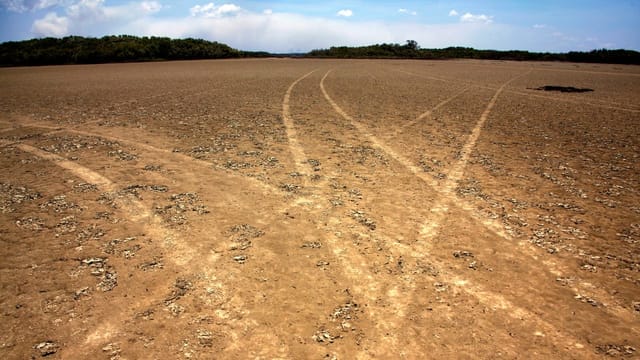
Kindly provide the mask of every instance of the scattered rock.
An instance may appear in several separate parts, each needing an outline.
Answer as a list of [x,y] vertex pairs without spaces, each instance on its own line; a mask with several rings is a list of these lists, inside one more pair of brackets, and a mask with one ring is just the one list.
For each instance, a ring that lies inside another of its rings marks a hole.
[[113,360],[120,359],[121,348],[120,347],[117,343],[109,343],[109,344],[103,347],[102,350],[104,352],[109,356],[110,356],[110,360]]
[[23,229],[34,231],[40,231],[44,228],[46,227],[46,226],[43,219],[36,217],[26,217],[16,221],[16,226]]
[[161,269],[163,268],[163,264],[160,260],[156,259],[139,264],[137,267],[143,271],[148,271],[154,269]]
[[101,281],[97,286],[98,289],[104,292],[110,291],[116,287],[117,285],[117,273],[115,272],[109,271],[105,271],[105,272]]
[[314,242],[307,242],[301,245],[301,248],[321,248],[322,246],[322,244],[321,243],[317,241],[312,241]]
[[77,184],[74,187],[74,191],[80,193],[93,192],[98,191],[98,188],[96,184],[85,183],[82,182]]
[[35,350],[39,351],[40,355],[44,357],[54,354],[60,350],[60,346],[56,343],[53,341],[48,340],[50,341],[46,341],[36,344],[34,347]]
[[294,184],[284,183],[280,185],[280,188],[284,190],[285,191],[295,193],[300,189],[300,186]]
[[163,168],[159,165],[148,164],[144,166],[143,170],[148,171],[161,171],[162,169]]
[[628,345],[608,344],[598,345],[596,347],[597,352],[603,354],[607,356],[614,357],[624,356],[625,357],[629,356],[633,356],[636,351],[634,347]]
[[453,251],[453,256],[457,258],[461,258],[474,257],[473,253],[472,253],[468,251],[455,251],[454,253]]
[[587,303],[595,307],[597,307],[600,303],[593,299],[587,296],[582,295],[580,294],[576,294],[574,297],[575,299],[585,303]]
[[592,272],[597,272],[597,268],[596,266],[591,264],[586,263],[580,266],[581,270]]
[[444,283],[439,282],[435,282],[434,285],[436,291],[439,292],[443,292],[447,290],[448,289],[448,285]]
[[84,287],[74,292],[74,300],[78,300],[82,297],[89,296],[90,289],[88,288],[90,287]]
[[192,288],[192,284],[188,280],[181,278],[177,278],[173,289],[171,293],[164,301],[165,305],[169,305],[169,304],[173,303],[188,293],[188,291]]
[[321,170],[320,166],[321,164],[319,160],[313,159],[308,159],[307,161],[309,165],[313,168],[313,171],[319,171]]
[[178,225],[182,225],[187,223],[187,218],[186,214],[189,212],[194,212],[200,215],[208,214],[210,212],[205,205],[202,205],[198,195],[195,193],[181,193],[172,195],[169,199],[173,204],[163,206],[155,206],[155,212],[163,216],[167,222]]
[[64,211],[71,210],[79,212],[83,209],[78,205],[72,202],[66,202],[66,195],[57,195],[47,201],[47,202],[40,204],[40,208],[44,210],[45,209],[51,209],[55,211],[53,212],[59,213]]
[[230,250],[246,250],[252,246],[252,239],[258,238],[264,235],[264,231],[261,230],[249,224],[241,224],[233,226],[227,230],[226,234],[231,237],[231,241],[235,244],[232,245]]
[[336,338],[340,338],[340,335],[336,336],[331,335],[328,330],[320,329],[312,336],[312,339],[320,343],[332,343],[334,342]]
[[213,334],[212,332],[207,330],[200,329],[196,331],[196,334],[199,344],[204,347],[212,347],[213,345]]
[[371,230],[375,230],[376,229],[376,225],[375,221],[367,217],[366,216],[364,212],[357,210],[353,210],[351,213],[351,217],[359,223],[367,227]]
[[135,160],[139,157],[136,154],[130,153],[120,149],[112,151],[109,151],[108,154],[111,157],[116,157],[118,160],[123,161],[130,161]]
[[0,183],[0,213],[10,213],[15,211],[14,205],[22,204],[24,202],[33,200],[41,198],[43,196],[39,193],[31,190],[25,187],[19,186],[14,185],[9,183]]

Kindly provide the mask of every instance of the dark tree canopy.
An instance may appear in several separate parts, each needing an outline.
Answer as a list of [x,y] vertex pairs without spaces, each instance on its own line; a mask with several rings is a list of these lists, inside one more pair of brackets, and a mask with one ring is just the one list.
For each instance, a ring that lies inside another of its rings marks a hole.
[[422,49],[415,40],[407,40],[405,45],[387,43],[357,47],[332,47],[328,49],[314,50],[306,54],[275,55],[264,52],[251,52],[236,50],[224,44],[200,39],[173,39],[162,37],[140,37],[124,35],[95,38],[72,36],[61,38],[45,38],[14,42],[7,42],[0,44],[0,66],[20,66],[99,63],[145,61],[207,59],[278,56],[297,56],[339,58],[394,58],[417,59],[454,59],[458,58],[471,59],[551,61],[633,64],[640,64],[640,52],[620,49],[616,50],[599,49],[588,52],[542,53],[513,50],[509,51],[481,50],[465,47],[451,47],[440,49]]
[[640,52],[620,49],[614,50],[601,49],[588,52],[543,53],[514,50],[505,51],[491,50],[478,50],[466,47],[451,47],[440,49],[430,49],[420,48],[415,40],[407,40],[406,45],[392,44],[380,44],[357,47],[332,47],[328,49],[314,50],[306,55],[312,57],[345,58],[399,58],[422,59],[480,59],[503,60],[538,61],[558,61],[627,64],[640,64]]
[[233,58],[248,56],[265,56],[267,53],[252,53],[239,51],[224,44],[198,39],[173,39],[161,37],[140,37],[125,35],[107,36],[100,38],[88,38],[76,36],[70,36],[62,38],[49,38],[35,39],[17,42],[7,42],[0,44],[0,65],[7,66],[100,63],[142,61],[204,59]]

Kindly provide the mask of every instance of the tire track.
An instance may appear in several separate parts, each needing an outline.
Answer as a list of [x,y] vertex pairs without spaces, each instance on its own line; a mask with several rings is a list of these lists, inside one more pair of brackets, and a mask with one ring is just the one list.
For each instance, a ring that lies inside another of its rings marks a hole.
[[[420,230],[420,234],[423,241],[418,242],[420,247],[418,252],[412,251],[413,256],[430,253],[429,243],[426,239],[434,236],[449,210],[449,206],[454,206],[466,212],[474,220],[496,235],[511,242],[513,238],[505,232],[501,224],[481,216],[471,203],[458,199],[455,194],[456,183],[462,176],[472,150],[483,126],[500,93],[496,91],[472,132],[463,149],[463,157],[449,173],[443,189],[439,189],[440,184],[426,177],[423,172],[404,157],[396,153],[373,135],[361,124],[356,121],[339,107],[330,97],[324,88],[323,82],[331,71],[326,73],[321,82],[320,86],[327,100],[339,114],[365,135],[367,139],[381,148],[436,190],[440,194],[439,199],[430,210],[430,221],[425,221]],[[615,300],[608,293],[595,289],[591,286],[583,286],[577,284],[570,289],[576,294],[592,294],[604,304],[603,311],[621,319],[627,319],[634,314],[629,310],[616,304]],[[543,262],[549,271],[559,277],[572,272],[555,262]],[[487,300],[495,301],[505,304],[511,303],[501,295],[484,290],[480,286],[479,294]],[[518,242],[519,251],[532,259],[538,259],[538,254],[530,245]],[[518,78],[530,74],[531,70],[513,78],[499,88],[504,92],[507,85]],[[453,277],[450,282],[459,284],[466,280]],[[529,317],[536,318],[534,314],[524,309],[520,309]],[[634,333],[639,334],[637,329],[631,328]],[[498,297],[491,298],[491,293]],[[554,327],[546,322],[547,326]]]
[[[602,102],[596,103],[565,98],[553,97],[529,93],[516,90],[507,89],[503,91],[505,92],[530,97],[539,98],[559,102],[564,102],[579,105],[587,105],[600,108],[635,113],[639,113],[640,109],[634,109],[622,107],[619,103]],[[414,76],[433,80],[451,83],[460,84],[460,83],[479,88],[497,91],[496,87],[484,85],[471,81],[464,81],[460,80],[435,77],[411,72],[394,68],[395,71]],[[531,70],[540,70],[538,67]]]
[[[437,191],[440,196],[436,203],[440,203],[430,210],[432,214],[432,220],[421,229],[422,239],[411,246],[404,245],[397,242],[393,242],[394,247],[404,256],[416,259],[423,259],[432,252],[428,242],[424,238],[433,236],[444,218],[449,208],[449,203],[458,205],[458,200],[451,189],[451,185],[457,182],[449,180],[444,186],[446,190],[439,189],[440,185],[428,178],[414,165],[408,160],[391,149],[369,132],[363,125],[356,121],[336,104],[324,87],[324,82],[332,70],[328,70],[321,81],[320,87],[326,99],[338,114],[347,120],[370,141],[382,149]],[[505,297],[459,276],[445,272],[441,272],[444,281],[453,284],[477,299],[484,304],[490,307],[497,305],[499,309],[503,310],[516,320],[526,319],[536,324],[539,329],[547,333],[552,333],[563,342],[554,342],[558,349],[562,349],[568,344],[573,344],[578,352],[582,351],[583,346],[574,336],[562,334],[559,329],[550,323],[542,319],[534,313],[511,302]],[[453,173],[454,177],[461,176],[468,160],[470,151],[474,147],[481,130],[489,114],[502,90],[511,82],[530,73],[529,71],[513,78],[503,84],[492,98],[472,132],[464,148],[464,153]],[[487,220],[473,217],[490,230],[509,241],[508,235],[495,224]],[[399,313],[404,315],[411,302],[401,299],[397,296],[392,296],[396,305]],[[408,281],[405,285],[409,288],[411,293],[416,293],[416,281]],[[434,262],[442,269],[446,268],[446,263],[430,257],[429,261]],[[475,211],[471,206],[457,206],[472,215]],[[389,295],[399,294],[398,287],[388,291]]]
[[[505,232],[502,226],[494,221],[479,216],[472,205],[466,202],[455,202],[456,198],[455,191],[458,181],[462,179],[463,173],[468,162],[471,151],[474,147],[481,130],[500,93],[505,92],[514,93],[526,96],[537,97],[554,100],[554,98],[505,89],[508,84],[532,72],[535,69],[530,69],[527,73],[516,76],[498,88],[489,103],[462,149],[462,157],[447,174],[443,189],[440,196],[430,210],[432,217],[421,226],[420,233],[425,241],[435,236],[449,209],[449,204],[454,204],[468,213],[477,221],[481,223],[488,229],[506,240],[513,240],[511,236]],[[616,304],[616,300],[608,293],[592,287],[577,284],[570,287],[573,292],[577,295],[591,294],[602,302],[605,307],[605,311],[621,319],[625,319],[634,315],[631,311]],[[554,261],[545,261],[544,263],[548,270],[560,277],[572,272]],[[537,252],[530,246],[520,246],[520,251],[532,259],[537,259]],[[636,112],[634,110],[612,107],[612,109]],[[571,102],[582,105],[583,103],[563,99],[563,101]],[[640,334],[637,329],[632,329],[636,334]]]
[[626,112],[636,113],[640,113],[640,109],[634,109],[617,106],[619,104],[605,103],[599,104],[568,99],[547,96],[514,90],[506,90],[506,92],[527,97],[538,98],[554,101],[563,102],[579,105],[587,105],[604,109],[614,110]]
[[[173,157],[183,162],[195,164],[210,169],[215,170],[214,164],[163,148],[159,148],[148,144],[137,141],[89,131],[70,128],[52,126],[45,124],[35,122],[31,123],[24,123],[20,126],[27,127],[38,127],[48,129],[52,129],[53,131],[42,134],[44,136],[62,132],[66,132],[83,136],[94,137],[117,142],[145,150],[149,152],[159,153]],[[257,179],[250,177],[241,176],[225,169],[217,169],[227,176],[238,179],[249,183],[254,186],[261,188],[266,192],[273,193],[281,193],[281,190]]]
[[392,138],[396,137],[399,133],[403,131],[407,128],[426,118],[431,118],[433,112],[437,110],[455,99],[459,96],[468,91],[471,88],[467,87],[462,90],[447,98],[436,105],[432,108],[419,115],[416,119],[405,124],[404,124],[391,135],[391,139]]
[[319,69],[316,69],[300,77],[290,84],[285,94],[282,105],[282,115],[283,121],[286,131],[290,151],[293,157],[296,169],[300,173],[305,174],[304,179],[304,184],[307,185],[309,181],[308,177],[313,173],[311,166],[307,161],[307,157],[303,148],[300,144],[295,127],[294,122],[290,114],[290,100],[291,94],[296,84],[309,76]]
[[[531,73],[531,69],[523,74],[518,75],[512,78],[500,86],[494,94],[479,119],[461,150],[460,158],[447,173],[447,176],[436,200],[430,211],[432,215],[430,219],[427,219],[421,228],[422,241],[428,241],[436,235],[439,227],[449,210],[449,203],[455,203],[457,198],[455,194],[455,190],[459,181],[463,176],[471,153],[474,148],[478,138],[498,98],[508,84]],[[487,228],[497,232],[505,239],[509,238],[503,230],[492,221],[486,219],[482,219],[481,223]],[[464,211],[467,208],[463,207]]]
[[[384,319],[395,319],[394,315],[399,309],[393,304],[385,308],[375,305],[383,295],[385,287],[383,282],[377,280],[376,275],[368,269],[370,265],[365,257],[360,254],[342,238],[343,224],[340,218],[328,215],[330,208],[326,196],[321,193],[322,184],[326,183],[326,178],[321,184],[309,189],[311,197],[326,200],[313,207],[306,206],[309,201],[304,197],[296,199],[287,206],[301,206],[306,211],[323,220],[324,228],[320,225],[315,226],[325,233],[324,241],[328,246],[339,263],[343,274],[350,282],[349,289],[354,296],[365,300],[370,310],[376,310],[367,312],[376,326],[378,334],[372,337],[379,340],[379,344],[374,342],[376,354],[384,357],[402,353],[399,347],[397,334],[400,328],[394,321]],[[311,173],[312,169],[306,162],[306,152],[300,143],[294,130],[295,124],[290,112],[290,96],[295,86],[305,78],[318,70],[314,70],[298,79],[289,87],[283,101],[283,118],[286,124],[288,137],[290,141],[290,148],[296,160],[296,169],[305,169]],[[385,314],[382,318],[373,314],[377,312]],[[362,358],[364,354],[359,354],[355,358]]]
[[422,180],[428,185],[434,188],[439,187],[439,181],[425,175],[423,170],[419,167],[413,164],[409,159],[398,153],[376,137],[363,125],[354,119],[348,114],[333,100],[325,89],[324,82],[333,69],[326,72],[320,82],[320,88],[325,98],[337,113],[346,120],[365,136],[366,139],[375,145],[380,148]]
[[[172,244],[170,250],[172,255],[167,257],[180,267],[185,266],[200,255],[186,245],[184,241],[175,241],[182,237],[174,232],[164,227],[161,220],[152,213],[146,206],[136,199],[128,198],[124,199],[118,198],[114,201],[119,205],[120,209],[125,211],[129,219],[141,225],[148,236],[162,240],[163,247],[167,248],[165,243],[169,242]],[[114,192],[118,190],[114,182],[92,170],[56,155],[26,144],[16,143],[15,147],[25,152],[46,160],[80,178],[85,182],[97,185],[102,191]],[[108,321],[99,324],[95,330],[87,336],[84,342],[84,346],[90,344],[95,345],[112,337],[123,327],[124,323],[119,326]],[[146,306],[150,305],[144,301]],[[157,301],[153,300],[152,304]]]
[[[160,217],[156,216],[141,201],[128,197],[126,198],[116,198],[115,202],[126,212],[128,219],[143,226],[145,234],[151,238],[162,239],[161,245],[171,252],[165,256],[182,269],[191,269],[194,262],[202,261],[206,262],[197,267],[202,274],[220,291],[226,293],[224,285],[217,280],[216,274],[211,272],[212,266],[220,257],[216,256],[205,256],[188,246],[182,235],[165,227]],[[9,143],[6,145],[13,145],[21,150],[51,162],[57,166],[68,171],[88,183],[95,184],[99,189],[110,192],[119,191],[116,183],[104,176],[92,170],[64,158],[29,145],[18,143]],[[84,341],[82,346],[92,346],[107,342],[111,338],[120,334],[126,325],[126,320],[117,323],[111,322],[102,323],[89,333]],[[133,315],[140,309],[147,309],[162,304],[165,293],[165,289],[173,287],[174,278],[168,278],[165,286],[156,286],[157,291],[147,293],[146,299],[138,302],[129,314]],[[233,339],[241,338],[235,325],[226,327],[229,336]],[[271,342],[280,342],[282,339],[275,339],[271,333],[265,333],[265,337]],[[280,356],[288,356],[287,349],[280,348]],[[0,146],[7,142],[0,139]],[[181,155],[185,158],[191,159],[189,156]],[[162,153],[170,153],[161,149]],[[227,301],[232,301],[230,297]]]

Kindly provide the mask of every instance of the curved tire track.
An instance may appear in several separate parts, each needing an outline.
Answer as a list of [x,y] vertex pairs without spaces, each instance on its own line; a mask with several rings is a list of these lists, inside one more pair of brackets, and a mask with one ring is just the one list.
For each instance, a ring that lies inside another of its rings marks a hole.
[[282,114],[283,122],[285,127],[290,150],[292,154],[295,163],[296,169],[299,173],[305,174],[305,184],[308,184],[308,176],[314,172],[311,167],[307,162],[307,158],[305,152],[298,139],[294,122],[290,114],[290,99],[292,91],[297,84],[318,70],[318,68],[300,77],[290,84],[285,94],[282,104]]
[[[408,160],[391,149],[369,132],[363,125],[356,121],[341,108],[330,96],[324,86],[324,81],[333,70],[329,70],[321,80],[320,87],[326,99],[338,114],[347,120],[370,141],[382,149],[407,168],[434,188],[440,195],[436,205],[431,209],[432,215],[431,221],[420,231],[424,238],[410,246],[404,245],[396,242],[392,245],[405,256],[421,259],[431,252],[425,237],[433,236],[447,213],[449,204],[455,204],[461,209],[471,214],[476,212],[469,206],[460,206],[451,188],[455,189],[456,180],[448,180],[443,189],[439,189],[440,184],[434,184],[433,180],[427,178]],[[441,272],[443,279],[447,282],[455,285],[462,290],[475,297],[484,304],[490,307],[494,304],[498,304],[498,308],[505,311],[515,319],[527,319],[546,333],[552,333],[557,338],[563,340],[554,342],[558,349],[562,349],[568,344],[576,345],[574,351],[586,353],[582,348],[583,346],[577,339],[570,335],[563,334],[557,327],[542,319],[533,312],[516,305],[503,296],[459,276],[445,272]],[[472,132],[463,149],[463,156],[452,172],[454,179],[461,177],[469,157],[469,153],[474,147],[481,130],[500,94],[509,83],[531,72],[529,71],[513,78],[503,84],[493,96]],[[505,239],[509,239],[508,235],[493,222],[473,216],[477,220],[490,230]],[[394,297],[394,302],[398,303],[399,311],[401,314],[411,303]],[[441,268],[447,267],[444,262],[428,257],[429,261],[434,262]],[[415,290],[415,281],[408,281],[406,285],[414,294]],[[398,291],[390,291],[391,295]]]

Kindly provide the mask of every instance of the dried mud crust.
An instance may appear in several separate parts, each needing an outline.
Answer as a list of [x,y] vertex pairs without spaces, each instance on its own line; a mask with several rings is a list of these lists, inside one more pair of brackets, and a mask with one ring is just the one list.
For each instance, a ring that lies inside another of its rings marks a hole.
[[[6,90],[0,96],[0,164],[4,170],[0,177],[1,307],[3,316],[0,355],[5,358],[378,358],[463,357],[488,358],[635,358],[640,344],[640,234],[639,161],[640,71],[637,67],[466,61],[434,62],[389,61],[245,60],[41,68],[33,74],[15,68],[0,71]],[[568,84],[596,91],[581,93],[531,91],[542,84]]]

